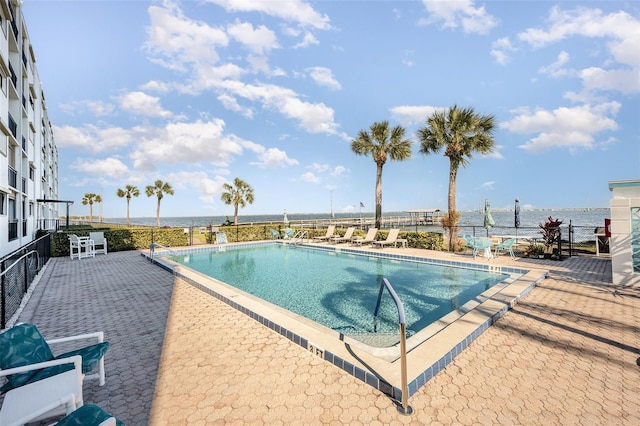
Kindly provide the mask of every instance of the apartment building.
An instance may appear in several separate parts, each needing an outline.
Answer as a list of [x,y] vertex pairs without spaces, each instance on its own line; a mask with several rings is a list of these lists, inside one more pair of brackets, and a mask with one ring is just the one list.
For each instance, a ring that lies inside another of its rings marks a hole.
[[36,56],[30,41],[22,12],[22,0],[0,0],[0,258],[35,239],[38,229],[55,229],[59,212],[61,204],[41,200],[58,200],[58,153],[47,112],[45,97],[36,66]]

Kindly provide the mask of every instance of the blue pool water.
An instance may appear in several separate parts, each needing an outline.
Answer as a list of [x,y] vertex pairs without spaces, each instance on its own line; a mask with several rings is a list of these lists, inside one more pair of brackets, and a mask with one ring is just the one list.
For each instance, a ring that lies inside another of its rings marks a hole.
[[[175,256],[170,256],[173,260],[184,265],[337,331],[351,335],[374,332],[373,315],[378,299],[381,277],[387,277],[404,305],[408,335],[412,335],[507,278],[507,274],[498,274],[477,270],[407,261],[399,261],[371,256],[357,255],[290,245],[275,244],[239,249],[231,249]],[[389,294],[384,291],[376,328],[376,333],[398,333],[398,316],[396,308]]]

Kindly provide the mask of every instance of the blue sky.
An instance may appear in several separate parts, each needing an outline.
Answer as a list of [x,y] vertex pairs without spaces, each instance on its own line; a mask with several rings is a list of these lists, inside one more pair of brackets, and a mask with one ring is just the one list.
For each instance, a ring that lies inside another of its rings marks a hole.
[[176,194],[162,199],[161,216],[232,216],[233,208],[221,202],[222,185],[239,176],[254,188],[255,202],[240,211],[240,215],[291,213],[354,212],[374,211],[375,162],[351,152],[351,142],[358,132],[383,119],[404,127],[414,146],[411,160],[385,164],[383,174],[383,211],[399,211],[416,208],[447,208],[448,160],[444,155],[420,155],[416,131],[434,111],[457,105],[497,117],[496,152],[486,156],[475,155],[457,175],[457,205],[459,210],[476,209],[487,198],[494,209],[511,208],[516,197],[524,208],[608,207],[611,196],[607,181],[640,178],[640,3],[633,1],[421,1],[254,1],[209,0],[193,1],[87,1],[24,0],[23,10],[59,151],[60,199],[74,200],[71,215],[89,215],[80,201],[85,192],[102,193],[104,217],[125,217],[126,201],[115,196],[117,189],[131,183],[142,191],[131,203],[131,216],[155,216],[156,199],[144,196],[144,188],[158,179],[171,183]]

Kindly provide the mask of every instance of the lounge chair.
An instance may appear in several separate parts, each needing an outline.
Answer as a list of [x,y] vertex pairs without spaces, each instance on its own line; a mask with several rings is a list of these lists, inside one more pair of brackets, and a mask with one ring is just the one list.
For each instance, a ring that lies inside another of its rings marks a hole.
[[387,245],[392,245],[393,243],[394,247],[397,243],[398,236],[399,232],[399,229],[391,229],[388,234],[386,240],[377,241],[373,241],[373,245],[382,248]]
[[279,239],[280,237],[280,233],[276,230],[272,228],[269,230],[271,235],[271,239]]
[[87,404],[77,409],[60,420],[54,425],[59,426],[123,426],[124,422],[121,421],[105,411],[97,405],[91,404]]
[[313,240],[326,241],[330,239],[333,235],[335,230],[336,225],[329,225],[326,233],[324,236],[317,236],[313,238]]
[[343,242],[350,241],[355,230],[355,227],[348,227],[344,235],[342,236],[333,236],[330,238],[330,242],[335,244]]
[[369,228],[365,237],[363,238],[359,236],[352,237],[351,242],[356,245],[361,246],[365,244],[370,244],[377,240],[375,238],[377,234],[378,230],[377,228]]
[[104,236],[104,232],[89,232],[89,239],[93,241],[94,250],[96,254],[98,253],[107,254],[107,241]]
[[513,251],[513,246],[515,242],[515,238],[509,238],[497,244],[494,251],[494,257],[498,257],[498,256],[501,251],[505,251],[509,253],[511,258],[511,259],[515,259],[515,255]]
[[[45,340],[35,325],[24,323],[11,327],[0,334],[0,376],[6,377],[7,381],[0,389],[0,393],[6,393],[0,413],[0,424],[22,424],[17,421],[25,416],[32,416],[35,411],[42,418],[52,415],[51,411],[59,411],[60,407],[42,410],[49,404],[70,394],[74,395],[76,405],[82,405],[82,383],[87,373],[97,369],[100,386],[105,385],[104,356],[109,346],[109,342],[104,342],[104,332],[92,333],[49,340]],[[97,343],[54,356],[50,344],[74,342],[87,339],[98,339]],[[7,419],[14,419],[11,423]]]
[[217,232],[216,235],[216,244],[226,244],[228,243],[226,233],[224,232]]
[[289,239],[293,237],[295,233],[295,230],[292,228],[287,228],[282,231],[283,233],[283,238],[285,239]]

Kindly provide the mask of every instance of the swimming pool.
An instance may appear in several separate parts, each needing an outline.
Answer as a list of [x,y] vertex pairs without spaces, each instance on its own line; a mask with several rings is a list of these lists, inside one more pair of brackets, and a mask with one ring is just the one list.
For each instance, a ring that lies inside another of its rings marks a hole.
[[[380,292],[381,278],[385,277],[389,280],[403,303],[406,317],[407,336],[411,336],[508,278],[509,275],[476,269],[437,265],[415,260],[401,260],[286,244],[270,244],[234,250],[216,251],[170,256],[170,259],[350,337],[376,347],[391,347],[399,342],[398,316],[396,307],[386,292]],[[374,313],[379,308],[374,322]]]
[[[303,244],[327,255],[326,260],[343,255],[356,266],[356,257],[368,262],[365,272],[355,266],[348,269],[353,273],[350,281],[360,288],[372,287],[376,290],[379,259],[389,261],[391,265],[409,262],[446,266],[451,276],[468,269],[480,271],[507,278],[464,303],[460,303],[463,299],[451,297],[451,306],[457,308],[418,331],[414,329],[406,344],[406,376],[408,380],[406,389],[400,374],[402,357],[399,345],[388,346],[391,339],[397,341],[400,332],[380,333],[350,333],[350,327],[333,329],[217,279],[191,268],[191,260],[203,253],[212,259],[210,263],[237,265],[241,275],[253,275],[260,277],[266,275],[255,262],[246,256],[244,250],[274,246],[287,250],[286,261],[291,264],[304,264],[304,260],[296,257],[306,251],[296,251],[301,247],[286,247],[282,241],[269,241],[231,244],[219,246],[183,249],[176,251],[141,253],[155,263],[173,273],[177,280],[185,281],[210,296],[239,311],[324,360],[399,401],[404,394],[410,396],[423,386],[532,289],[537,283],[545,278],[548,271],[505,265],[498,261],[472,260],[467,256],[430,252],[434,256],[427,258],[425,250],[403,249],[371,250],[334,245]],[[341,297],[335,296],[326,299],[324,304],[342,306]],[[237,259],[230,263],[219,262],[221,251]],[[364,330],[371,326],[370,300],[366,305],[369,320],[364,322]],[[399,280],[397,274],[392,273],[389,279],[394,287]],[[188,261],[183,264],[169,258],[171,254]],[[267,272],[276,278],[283,272]],[[330,270],[324,262],[322,274]],[[310,276],[306,269],[297,275]],[[388,312],[386,321],[390,321],[392,309]],[[229,332],[233,333],[234,324],[229,324]],[[393,318],[397,326],[397,313]],[[349,311],[342,308],[339,312]]]

